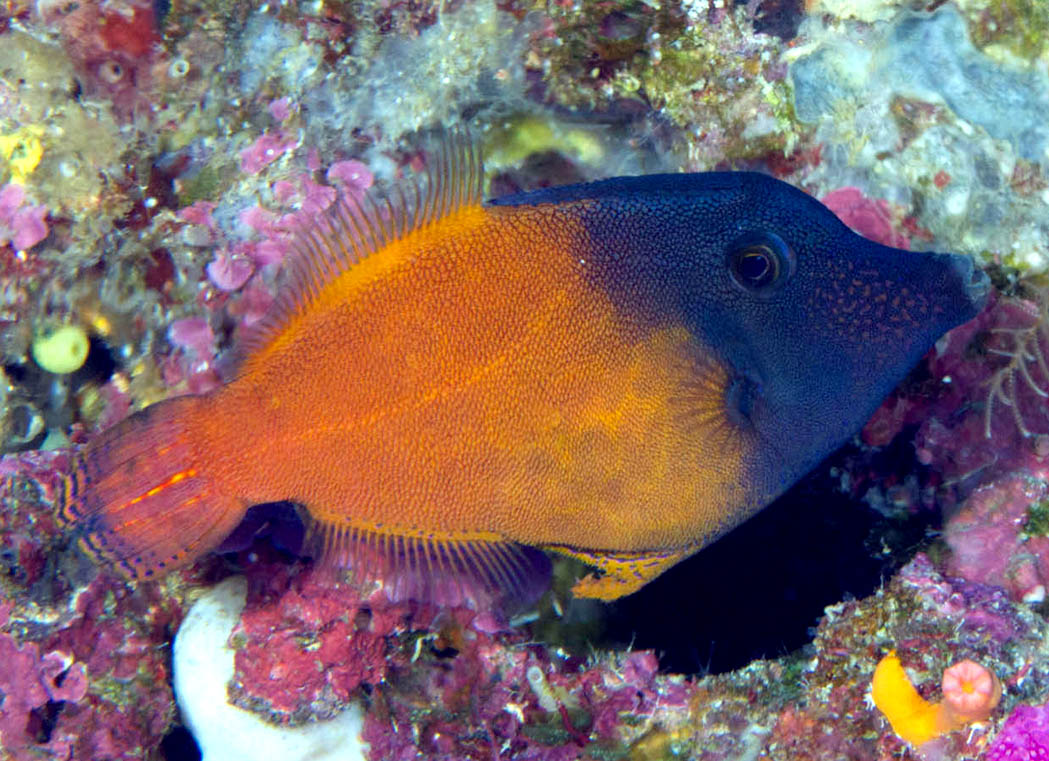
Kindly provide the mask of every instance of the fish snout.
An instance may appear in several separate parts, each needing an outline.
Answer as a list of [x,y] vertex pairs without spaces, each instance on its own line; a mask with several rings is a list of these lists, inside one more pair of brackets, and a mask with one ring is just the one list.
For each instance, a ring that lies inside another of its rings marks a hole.
[[949,263],[962,288],[963,292],[970,302],[975,313],[981,311],[985,305],[991,289],[990,277],[981,269],[976,267],[971,256],[960,254],[939,254],[936,256],[949,258]]
[[990,278],[984,270],[976,267],[970,256],[956,255],[956,266],[962,283],[966,284],[966,290],[969,297],[977,309],[982,309],[990,293],[991,287]]

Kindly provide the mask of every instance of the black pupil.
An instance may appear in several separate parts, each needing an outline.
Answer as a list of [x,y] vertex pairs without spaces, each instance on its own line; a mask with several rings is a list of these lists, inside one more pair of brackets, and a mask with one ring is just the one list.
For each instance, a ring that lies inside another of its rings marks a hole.
[[737,261],[737,272],[742,281],[754,285],[764,285],[774,278],[774,267],[771,254],[765,250],[757,249],[742,251]]

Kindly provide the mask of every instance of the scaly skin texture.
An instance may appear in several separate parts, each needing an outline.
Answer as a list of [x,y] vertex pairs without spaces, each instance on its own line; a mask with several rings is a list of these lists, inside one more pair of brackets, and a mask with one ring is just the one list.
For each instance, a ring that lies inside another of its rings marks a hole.
[[[681,535],[700,536],[726,503],[739,500],[741,442],[730,436],[699,435],[728,425],[720,411],[726,373],[717,362],[703,362],[704,349],[682,325],[638,325],[592,283],[575,253],[589,250],[585,233],[573,218],[553,207],[520,211],[471,207],[445,220],[419,240],[408,239],[344,274],[327,287],[313,309],[249,362],[243,375],[216,398],[205,438],[237,453],[254,441],[255,458],[230,457],[221,481],[253,503],[287,498],[308,505],[313,518],[334,524],[370,527],[380,523],[407,532],[437,532],[453,538],[498,537],[531,544],[636,550],[681,546]],[[340,348],[327,352],[319,344],[337,337]],[[301,372],[304,357],[314,357],[309,375]],[[705,499],[696,502],[695,488],[705,483]]]

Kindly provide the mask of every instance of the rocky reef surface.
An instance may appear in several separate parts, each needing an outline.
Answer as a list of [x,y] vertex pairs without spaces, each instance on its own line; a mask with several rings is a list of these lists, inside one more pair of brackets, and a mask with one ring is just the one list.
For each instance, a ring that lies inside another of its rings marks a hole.
[[[1049,667],[1045,620],[1049,582],[1049,308],[1047,298],[1049,15],[1038,0],[801,0],[569,3],[374,0],[288,3],[10,0],[0,16],[0,453],[0,759],[194,759],[192,698],[178,710],[172,686],[172,642],[189,610],[233,583],[243,594],[220,610],[231,625],[207,642],[231,656],[226,702],[265,729],[289,733],[336,722],[360,740],[332,749],[330,758],[563,759],[907,758],[1006,761],[1045,752]],[[870,596],[831,603],[802,649],[718,675],[661,671],[657,653],[614,646],[602,637],[600,612],[565,598],[571,568],[558,568],[552,593],[516,619],[401,602],[324,577],[266,536],[150,584],[129,584],[91,563],[59,529],[54,512],[71,446],[155,400],[219,385],[240,330],[260,320],[274,299],[295,234],[344,194],[358,194],[427,165],[425,138],[466,124],[483,149],[493,194],[620,174],[732,168],[768,171],[815,194],[859,232],[895,246],[971,252],[991,274],[998,292],[982,315],[948,335],[882,407],[834,469],[842,494],[885,520],[871,552],[893,557],[891,576]],[[923,702],[940,701],[942,674],[968,659],[993,672],[1003,694],[988,718],[911,746],[868,699],[875,667],[893,649]],[[918,521],[929,530],[917,545],[894,542],[893,527]],[[205,758],[233,757],[198,726]],[[288,760],[308,742],[284,739]]]

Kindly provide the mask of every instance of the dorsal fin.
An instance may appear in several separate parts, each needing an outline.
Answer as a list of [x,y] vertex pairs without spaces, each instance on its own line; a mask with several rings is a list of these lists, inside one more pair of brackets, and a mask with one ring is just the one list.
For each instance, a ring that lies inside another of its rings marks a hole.
[[465,207],[478,204],[482,201],[483,169],[478,150],[466,134],[457,133],[443,140],[423,174],[384,190],[372,188],[362,197],[344,192],[334,206],[317,219],[316,224],[295,234],[288,264],[288,274],[275,303],[260,321],[243,332],[238,338],[235,366],[269,344],[294,317],[303,313],[329,283],[361,261],[380,252],[391,244],[433,224]]

